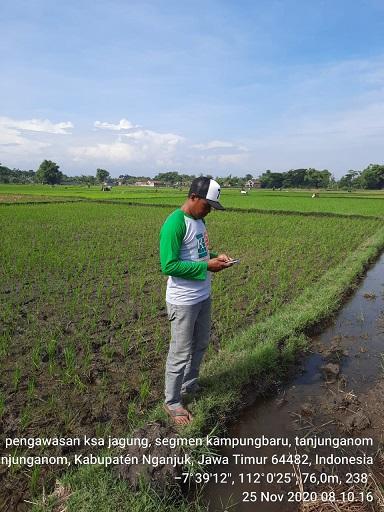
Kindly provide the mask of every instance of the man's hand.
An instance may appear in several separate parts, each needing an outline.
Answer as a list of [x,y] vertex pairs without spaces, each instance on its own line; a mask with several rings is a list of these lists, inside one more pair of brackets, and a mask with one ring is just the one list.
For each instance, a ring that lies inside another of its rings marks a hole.
[[208,270],[212,272],[218,272],[222,270],[231,266],[231,258],[224,254],[220,254],[218,257],[210,259],[208,262]]
[[228,262],[232,260],[232,258],[231,258],[225,254],[221,254],[217,256],[217,259],[224,262]]

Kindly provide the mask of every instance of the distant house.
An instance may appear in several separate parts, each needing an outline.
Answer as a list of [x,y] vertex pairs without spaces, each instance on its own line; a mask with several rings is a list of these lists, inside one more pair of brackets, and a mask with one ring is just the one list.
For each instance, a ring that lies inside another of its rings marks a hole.
[[257,179],[251,179],[253,180],[248,180],[245,185],[246,187],[251,188],[261,188],[261,181]]
[[145,181],[139,181],[135,183],[135,186],[152,187],[158,186],[162,186],[163,184],[161,181],[149,180]]

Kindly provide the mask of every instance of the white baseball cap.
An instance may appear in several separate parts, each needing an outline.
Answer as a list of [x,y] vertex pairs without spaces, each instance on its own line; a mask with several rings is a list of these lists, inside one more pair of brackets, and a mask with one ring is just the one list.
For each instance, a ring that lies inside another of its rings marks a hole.
[[207,200],[207,201],[213,208],[221,210],[226,209],[218,202],[220,195],[221,189],[219,184],[214,180],[207,177],[198,177],[193,180],[191,184],[188,196],[191,196],[192,193],[196,194],[199,197]]

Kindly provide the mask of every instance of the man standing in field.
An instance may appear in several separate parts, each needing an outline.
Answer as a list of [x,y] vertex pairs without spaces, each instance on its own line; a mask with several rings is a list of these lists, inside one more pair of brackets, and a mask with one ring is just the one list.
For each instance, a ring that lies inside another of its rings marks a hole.
[[193,180],[187,199],[181,207],[170,214],[162,226],[160,234],[160,256],[162,272],[169,276],[167,284],[166,298],[168,318],[171,323],[171,341],[166,364],[165,383],[165,410],[176,425],[186,425],[192,421],[191,413],[181,404],[182,394],[198,392],[197,380],[201,363],[209,342],[211,318],[211,279],[210,272],[218,272],[232,265],[232,260],[225,254],[218,255],[209,251],[209,241],[204,218],[213,208],[223,210],[222,205],[218,202],[220,194],[220,185],[215,181],[206,177],[200,177]]

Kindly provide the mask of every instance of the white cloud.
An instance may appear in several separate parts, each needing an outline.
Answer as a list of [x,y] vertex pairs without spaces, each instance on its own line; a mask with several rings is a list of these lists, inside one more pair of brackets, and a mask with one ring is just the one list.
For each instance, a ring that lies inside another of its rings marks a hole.
[[207,150],[213,149],[228,148],[232,148],[236,146],[233,143],[224,141],[216,140],[214,140],[204,144],[196,144],[192,146],[192,147],[196,149]]
[[0,146],[10,146],[21,145],[26,139],[20,136],[20,133],[16,130],[2,126],[0,123]]
[[247,154],[245,153],[241,154],[237,153],[235,154],[218,155],[216,160],[220,167],[225,166],[230,168],[231,166],[237,169],[251,165],[253,155]]
[[21,135],[19,131],[13,128],[9,128],[0,124],[0,145],[3,163],[8,163],[4,160],[9,158],[10,160],[22,158],[23,159],[29,161],[31,156],[33,158],[39,155],[42,150],[50,146],[49,143],[41,141],[31,140]]
[[[67,122],[53,123],[48,120],[35,119],[25,120],[17,120],[6,117],[0,117],[0,145],[2,158],[2,162],[6,165],[30,168],[37,165],[40,159],[46,157],[47,151],[51,151],[52,147],[52,136],[59,134],[69,134],[68,129],[73,127],[72,122]],[[56,147],[52,152],[55,158],[59,150]]]
[[74,157],[76,161],[91,159],[121,163],[143,162],[147,161],[149,165],[158,165],[158,162],[166,162],[170,163],[178,145],[185,142],[184,137],[171,133],[162,133],[140,128],[126,120],[122,119],[118,125],[105,122],[96,122],[94,126],[115,130],[125,129],[130,130],[128,133],[119,134],[116,140],[110,143],[97,143],[93,145],[83,146],[72,148],[71,153]]
[[128,120],[124,118],[120,120],[118,124],[116,124],[105,122],[96,121],[94,124],[95,128],[102,129],[112,130],[114,131],[129,130],[139,128],[139,126],[132,123]]
[[86,146],[74,148],[70,150],[76,161],[89,159],[96,160],[100,160],[104,161],[107,160],[119,162],[128,162],[134,160],[139,160],[144,157],[131,146],[120,142],[115,142],[111,144],[97,144],[93,146]]
[[42,149],[47,147],[51,144],[45,142],[33,141],[21,136],[15,131],[10,130],[6,130],[0,126],[0,145],[2,154],[7,153],[13,153],[16,155],[20,153],[21,151],[27,155],[28,153],[34,154],[38,153]]
[[154,131],[148,130],[137,130],[130,133],[124,134],[120,137],[122,138],[124,137],[136,142],[141,143],[145,143],[153,145],[162,146],[167,146],[165,145],[173,146],[179,143],[184,142],[184,137],[175,134],[169,133],[159,133]]
[[6,117],[0,117],[0,125],[3,129],[14,130],[18,132],[23,131],[39,132],[55,134],[69,134],[68,129],[73,128],[73,124],[71,122],[67,122],[53,123],[47,119],[43,120],[39,119],[23,120],[16,120]]
[[93,136],[94,143],[74,147],[69,151],[77,166],[91,160],[96,165],[109,168],[125,166],[134,167],[138,172],[141,168],[144,172],[154,172],[159,169],[164,169],[196,170],[204,172],[217,171],[232,165],[241,168],[249,161],[249,153],[246,147],[234,142],[216,139],[206,142],[194,144],[181,135],[170,132],[159,132],[139,126],[123,119],[118,124],[97,121],[94,126],[110,130],[119,131],[113,141],[100,140],[101,134],[96,132]]

